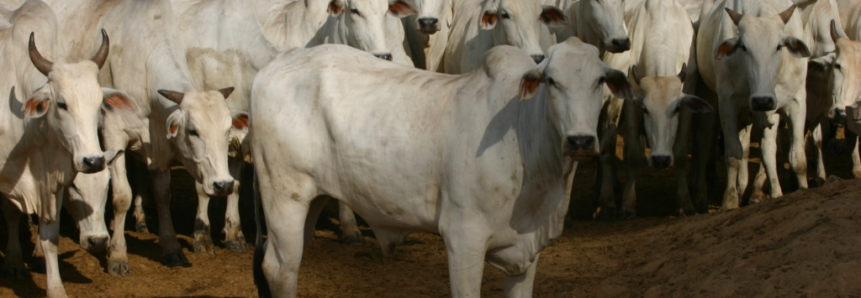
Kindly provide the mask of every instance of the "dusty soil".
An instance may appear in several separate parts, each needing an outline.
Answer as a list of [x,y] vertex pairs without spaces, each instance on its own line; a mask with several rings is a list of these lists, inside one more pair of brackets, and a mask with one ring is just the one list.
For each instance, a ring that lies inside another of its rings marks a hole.
[[[590,213],[595,164],[585,164],[578,169],[572,214],[579,214],[558,240],[542,254],[535,285],[535,297],[861,297],[861,181],[833,179],[823,187],[791,193],[781,198],[727,212],[719,212],[683,218],[674,217],[674,170],[642,170],[638,176],[639,218],[628,221],[602,221],[584,220]],[[191,252],[191,235],[196,202],[187,174],[175,170],[173,218],[185,252],[193,264],[192,268],[167,268],[159,264],[160,252],[156,235],[133,232],[131,226],[126,227],[132,276],[115,278],[105,272],[105,253],[89,253],[80,249],[76,242],[77,233],[69,217],[63,217],[64,227],[60,244],[60,270],[68,295],[75,297],[256,297],[251,268],[252,253],[228,251],[220,243],[215,256],[199,256]],[[431,234],[414,234],[396,250],[396,256],[385,263],[371,232],[365,229],[366,245],[348,246],[339,243],[333,219],[324,217],[304,255],[299,283],[300,297],[446,297],[450,295],[446,256],[441,237]],[[0,280],[0,297],[36,297],[45,295],[45,274],[32,272],[32,280],[16,281]],[[499,270],[487,265],[481,291],[485,297],[503,297],[503,276]],[[840,154],[829,154],[826,161],[830,174],[851,179],[851,164],[845,151]],[[242,204],[244,230],[251,242],[254,234],[250,201]],[[215,200],[210,207],[215,231],[220,231],[217,214],[223,214],[224,205]],[[0,227],[0,247],[6,247],[6,224]],[[150,230],[156,231],[155,213],[149,205]],[[712,203],[718,205],[719,189],[711,191]],[[27,262],[32,270],[39,267],[31,257]],[[25,252],[33,246],[22,238]]]

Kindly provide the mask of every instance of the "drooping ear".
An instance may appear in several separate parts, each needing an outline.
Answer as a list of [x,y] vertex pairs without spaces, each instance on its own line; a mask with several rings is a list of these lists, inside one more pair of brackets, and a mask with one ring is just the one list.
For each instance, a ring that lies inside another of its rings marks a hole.
[[536,93],[540,84],[543,79],[543,73],[542,68],[534,68],[522,76],[520,86],[520,91],[518,99],[523,100],[532,98]]
[[181,104],[182,101],[184,97],[184,93],[180,92],[173,91],[167,90],[158,90],[157,92],[169,100],[177,104]]
[[544,5],[539,20],[549,27],[561,27],[567,25],[567,19],[564,13],[557,7],[548,5]]
[[808,60],[808,73],[816,75],[821,76],[825,75],[829,70],[832,64],[835,57],[835,53],[829,53],[827,55],[813,59]]
[[624,73],[618,70],[606,66],[604,83],[605,82],[614,96],[620,98],[627,100],[636,100],[631,86],[629,82]]
[[167,138],[169,139],[177,136],[179,129],[179,127],[184,117],[184,115],[181,109],[177,109],[169,115],[166,121],[166,126],[168,129],[167,134]]
[[120,91],[114,89],[108,88],[102,88],[103,96],[102,109],[109,112],[124,113],[135,112],[139,110],[135,102],[128,96],[124,93]]
[[389,6],[388,13],[397,18],[402,18],[417,13],[418,11],[413,4],[406,0],[394,0],[396,1],[391,1]]
[[32,95],[24,105],[23,109],[25,117],[30,118],[38,118],[44,116],[47,112],[50,103],[49,98],[47,94],[43,92],[37,92]]
[[794,4],[787,9],[779,14],[780,17],[784,24],[785,24],[789,21],[793,14],[795,9],[796,9],[796,5]]
[[630,70],[629,71],[629,77],[631,77],[637,85],[641,85],[641,80],[642,78],[639,74],[637,70],[636,66],[631,66]]
[[493,29],[495,26],[497,22],[498,18],[496,9],[487,9],[489,10],[485,10],[481,18],[480,25],[480,29],[487,30]]
[[692,95],[688,95],[686,94],[680,101],[681,104],[689,110],[694,113],[710,113],[714,111],[713,107],[706,101],[696,96]]
[[240,132],[247,133],[249,126],[249,118],[247,113],[240,111],[232,111],[232,129]]
[[122,156],[124,152],[124,150],[109,150],[111,151],[106,151],[104,152],[104,156],[108,166],[111,166],[117,158]]
[[731,56],[737,50],[739,42],[739,37],[734,37],[729,39],[728,39],[721,43],[717,48],[715,52],[715,59],[721,59],[725,57]]
[[223,96],[226,100],[234,90],[234,87],[228,87],[217,90],[223,95]]
[[783,45],[786,47],[790,54],[797,58],[805,58],[810,56],[810,52],[808,48],[804,42],[794,37],[786,36],[783,41]]
[[729,8],[725,8],[725,9],[727,13],[730,17],[735,25],[738,26],[739,23],[744,16],[743,14],[736,12],[733,10]]
[[836,21],[833,19],[832,18],[830,25],[830,33],[832,40],[832,41],[836,43],[839,38],[844,37],[844,36],[840,34],[840,33],[837,29]]
[[336,16],[340,15],[343,11],[345,4],[343,0],[331,0],[329,3],[327,11],[331,16]]
[[686,78],[686,67],[687,67],[686,63],[683,63],[682,67],[678,75],[677,75],[681,82],[683,84]]

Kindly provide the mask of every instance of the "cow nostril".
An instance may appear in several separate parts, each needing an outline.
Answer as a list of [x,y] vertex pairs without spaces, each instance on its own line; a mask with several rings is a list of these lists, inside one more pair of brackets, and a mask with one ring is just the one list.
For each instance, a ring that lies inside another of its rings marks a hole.
[[436,18],[422,18],[417,20],[419,24],[421,29],[429,28],[433,28],[435,32],[436,31],[436,27],[438,23],[438,19]]
[[569,149],[574,150],[592,150],[594,142],[594,137],[590,136],[571,136],[567,138],[567,145]]
[[846,117],[846,110],[844,109],[839,109],[839,108],[835,110],[835,113],[837,117],[844,118]]
[[671,160],[670,156],[652,156],[652,162],[654,167],[660,167],[658,168],[668,167],[670,166],[670,162]]
[[385,53],[387,54],[375,54],[375,56],[381,59],[387,60],[390,61],[392,60],[392,55],[389,53]]
[[233,186],[234,182],[232,181],[219,181],[213,183],[213,186],[215,194],[222,195],[226,195],[232,193],[233,189]]
[[106,248],[107,247],[108,237],[89,237],[87,241],[88,241],[89,246],[89,250],[102,250]]
[[540,54],[538,55],[531,55],[531,57],[535,62],[536,63],[540,63],[544,60],[545,56],[546,55]]
[[769,96],[759,96],[751,98],[751,108],[756,111],[769,111],[774,109],[774,99]]
[[87,170],[97,171],[102,169],[104,166],[105,159],[101,156],[93,156],[91,157],[87,157],[83,158],[83,162],[86,169]]
[[622,39],[613,39],[611,42],[614,47],[614,49],[617,53],[626,51],[630,49],[630,40],[629,38],[626,38]]

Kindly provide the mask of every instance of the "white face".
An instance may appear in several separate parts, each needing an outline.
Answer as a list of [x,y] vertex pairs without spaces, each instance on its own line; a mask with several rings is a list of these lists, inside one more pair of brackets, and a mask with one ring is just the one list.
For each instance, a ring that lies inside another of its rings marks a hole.
[[591,25],[593,30],[600,33],[604,48],[611,53],[619,53],[624,52],[630,49],[630,40],[624,22],[624,0],[586,0],[582,7],[585,11],[586,16],[589,18],[586,23]]
[[343,24],[348,30],[348,42],[350,46],[369,52],[380,58],[391,60],[391,54],[386,42],[385,27],[387,14],[400,18],[413,14],[417,11],[412,4],[406,0],[332,0],[329,5],[329,14],[342,17]]
[[183,95],[178,109],[171,113],[167,119],[168,137],[179,151],[180,159],[188,171],[196,181],[202,184],[205,192],[211,196],[224,196],[233,193],[233,178],[229,175],[227,159],[229,143],[228,139],[233,130],[247,132],[248,126],[247,113],[229,111],[226,104],[224,95],[218,91],[207,91],[205,92],[188,92]]
[[107,170],[89,174],[81,174],[77,175],[73,183],[69,188],[66,196],[67,200],[64,206],[69,211],[77,225],[80,234],[79,239],[79,243],[82,249],[93,251],[100,251],[106,249],[110,238],[105,223],[104,215],[105,205],[107,201],[110,178],[110,174]]
[[853,41],[846,38],[841,38],[835,42],[838,51],[823,57],[825,61],[821,67],[823,71],[826,71],[829,78],[828,86],[830,91],[830,96],[832,100],[832,105],[828,113],[829,119],[834,120],[841,124],[845,124],[846,118],[846,106],[853,105],[858,100],[861,95],[861,88],[859,88],[858,83],[861,78],[861,42]]
[[543,83],[547,98],[549,120],[561,134],[562,144],[562,152],[575,158],[599,154],[599,147],[597,135],[597,128],[602,106],[603,87],[605,83],[615,95],[622,98],[632,98],[633,94],[627,79],[623,73],[608,66],[599,60],[597,48],[573,38],[550,48],[550,56],[543,62],[524,75],[521,84],[521,99],[528,98],[540,91],[539,84]]
[[545,56],[540,46],[539,39],[543,24],[554,27],[567,25],[566,17],[562,11],[552,6],[543,6],[540,1],[526,0],[499,0],[497,1],[489,1],[484,8],[481,24],[481,29],[491,29],[497,26],[497,22],[501,23],[508,45],[517,47],[529,54],[538,64]]
[[417,0],[415,2],[417,11],[416,23],[417,21],[416,27],[421,32],[427,34],[433,34],[440,30],[443,20],[445,6],[445,2],[450,0]]
[[788,16],[782,15],[763,17],[745,16],[737,15],[734,20],[738,25],[739,35],[726,41],[719,45],[715,55],[718,59],[728,56],[732,56],[736,59],[741,59],[740,65],[744,65],[743,69],[739,69],[740,75],[746,75],[751,93],[749,103],[752,110],[757,111],[774,111],[777,107],[777,100],[775,90],[778,75],[784,60],[784,51],[796,57],[809,57],[809,51],[804,43],[799,39],[789,36],[783,32],[784,25],[783,16],[788,20],[792,13]]

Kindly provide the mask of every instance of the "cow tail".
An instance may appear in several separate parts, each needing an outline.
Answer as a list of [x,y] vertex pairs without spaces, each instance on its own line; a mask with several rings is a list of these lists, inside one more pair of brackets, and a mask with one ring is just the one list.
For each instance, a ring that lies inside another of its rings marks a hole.
[[254,203],[254,209],[256,229],[255,250],[253,260],[253,278],[258,291],[258,296],[261,298],[265,298],[272,297],[269,286],[262,269],[262,265],[265,253],[265,242],[262,237],[264,232],[262,221],[264,216],[261,201],[261,196],[259,190],[256,171],[254,171],[253,179],[254,193],[253,199]]

